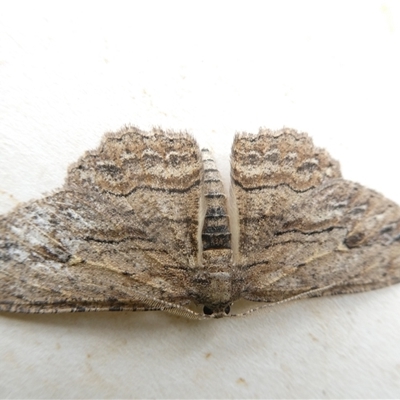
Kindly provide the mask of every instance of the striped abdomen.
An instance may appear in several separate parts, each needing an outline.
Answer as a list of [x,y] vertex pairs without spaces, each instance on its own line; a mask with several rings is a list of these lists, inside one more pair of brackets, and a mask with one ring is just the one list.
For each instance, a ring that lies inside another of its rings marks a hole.
[[206,210],[204,223],[202,233],[202,238],[203,250],[214,249],[231,249],[231,235],[229,227],[229,219],[227,211],[227,202],[219,172],[209,150],[207,149],[202,149],[202,153],[205,171],[204,177],[205,193],[205,204]]

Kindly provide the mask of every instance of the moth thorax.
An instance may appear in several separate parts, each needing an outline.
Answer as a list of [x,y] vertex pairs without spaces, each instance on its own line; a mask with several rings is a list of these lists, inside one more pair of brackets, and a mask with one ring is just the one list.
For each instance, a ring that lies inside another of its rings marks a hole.
[[216,249],[214,250],[210,250],[203,252],[203,264],[205,272],[204,276],[205,280],[205,285],[202,285],[201,291],[202,301],[203,304],[212,305],[219,305],[229,303],[232,298],[232,250]]

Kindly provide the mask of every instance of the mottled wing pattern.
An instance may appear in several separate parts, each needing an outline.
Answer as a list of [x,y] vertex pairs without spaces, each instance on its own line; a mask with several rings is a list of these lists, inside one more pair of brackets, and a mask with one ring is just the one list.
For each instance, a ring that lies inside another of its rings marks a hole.
[[150,134],[133,128],[127,128],[116,134],[108,134],[98,149],[87,153],[71,167],[64,187],[59,191],[42,199],[21,206],[0,219],[0,311],[45,312],[138,309],[158,309],[160,304],[150,302],[153,298],[176,304],[188,303],[187,280],[197,263],[198,253],[199,207],[203,169],[200,151],[192,136],[153,130]]
[[234,200],[237,206],[239,231],[237,256],[235,262],[243,282],[242,296],[249,300],[275,302],[307,292],[311,296],[362,291],[383,287],[400,281],[400,207],[381,195],[358,184],[342,179],[338,163],[324,150],[315,147],[308,136],[289,129],[277,131],[261,130],[258,135],[240,134],[236,136],[232,150],[232,180]]

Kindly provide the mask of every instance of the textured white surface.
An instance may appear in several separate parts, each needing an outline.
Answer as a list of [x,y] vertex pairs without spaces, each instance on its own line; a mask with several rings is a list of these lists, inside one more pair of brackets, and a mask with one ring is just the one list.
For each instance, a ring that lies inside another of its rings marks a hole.
[[[399,166],[400,116],[400,9],[398,1],[302,2],[147,1],[139,2],[2,2],[0,9],[0,212],[8,211],[19,202],[38,197],[62,184],[68,165],[88,149],[96,147],[103,133],[131,122],[146,130],[155,124],[166,128],[190,130],[202,145],[211,145],[226,180],[229,176],[229,152],[235,130],[257,131],[260,125],[272,128],[288,126],[308,132],[319,146],[326,147],[341,163],[344,176],[378,190],[400,204]],[[285,305],[241,319],[195,322],[160,313],[122,313],[58,315],[0,315],[0,397],[21,398],[139,398],[392,397],[400,397],[400,286],[356,295],[308,300]]]

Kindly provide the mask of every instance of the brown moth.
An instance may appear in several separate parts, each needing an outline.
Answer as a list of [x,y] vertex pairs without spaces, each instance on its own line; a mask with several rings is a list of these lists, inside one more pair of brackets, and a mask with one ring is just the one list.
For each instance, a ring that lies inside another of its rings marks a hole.
[[[231,164],[232,185],[229,208],[218,170],[209,150],[200,150],[194,139],[186,133],[165,132],[155,128],[150,134],[129,126],[116,134],[107,134],[97,150],[87,152],[79,161],[70,167],[64,186],[53,194],[20,206],[0,219],[0,311],[40,313],[86,311],[163,310],[198,319],[232,316],[230,306],[239,298],[266,303],[262,307],[298,298],[357,292],[379,288],[400,282],[400,207],[376,192],[342,178],[338,162],[332,159],[326,151],[315,147],[308,135],[289,129],[276,131],[260,130],[259,134],[237,134],[232,147]],[[189,308],[190,303],[204,306],[202,313]]]

